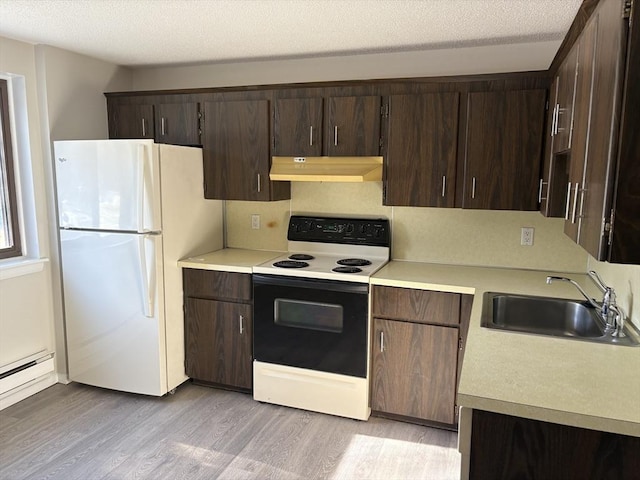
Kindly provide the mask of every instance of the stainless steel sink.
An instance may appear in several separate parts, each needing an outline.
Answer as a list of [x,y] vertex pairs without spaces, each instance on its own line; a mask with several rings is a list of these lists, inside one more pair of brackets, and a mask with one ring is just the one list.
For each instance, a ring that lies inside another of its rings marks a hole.
[[625,326],[625,336],[620,338],[610,336],[605,334],[605,325],[597,311],[586,301],[490,292],[484,293],[483,312],[481,323],[482,327],[553,336],[604,343],[612,343],[624,345],[639,345],[638,337]]

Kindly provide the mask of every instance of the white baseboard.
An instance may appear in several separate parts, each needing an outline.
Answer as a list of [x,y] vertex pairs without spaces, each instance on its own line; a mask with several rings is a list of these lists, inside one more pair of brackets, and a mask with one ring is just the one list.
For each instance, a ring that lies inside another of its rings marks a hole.
[[42,357],[44,359],[32,362],[30,366],[21,370],[16,369],[15,373],[9,374],[0,380],[0,410],[16,403],[56,383],[58,378],[54,370],[54,362],[53,355]]

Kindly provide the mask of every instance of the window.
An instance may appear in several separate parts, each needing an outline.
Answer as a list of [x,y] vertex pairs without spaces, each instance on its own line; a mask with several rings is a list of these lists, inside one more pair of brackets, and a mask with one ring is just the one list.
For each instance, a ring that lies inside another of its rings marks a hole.
[[22,252],[17,205],[13,150],[11,142],[11,126],[9,110],[9,99],[8,84],[6,80],[0,78],[0,141],[1,145],[0,152],[0,259],[21,256]]

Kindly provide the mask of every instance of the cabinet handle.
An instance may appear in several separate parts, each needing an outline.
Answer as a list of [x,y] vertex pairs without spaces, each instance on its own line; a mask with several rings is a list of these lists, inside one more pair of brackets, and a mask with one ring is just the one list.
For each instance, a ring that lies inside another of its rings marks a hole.
[[257,192],[260,193],[261,191],[261,175],[259,172],[257,175]]
[[334,146],[338,146],[338,126],[334,126]]
[[[539,188],[538,199],[538,203],[541,203],[543,199],[542,197],[543,185],[547,184],[547,182],[544,182],[542,178],[541,178],[539,182]],[[546,201],[546,198],[545,199]]]
[[313,126],[310,126],[310,130],[309,143],[310,146],[313,146]]
[[142,123],[142,136],[145,137],[146,137],[146,123],[144,118],[143,117],[141,121]]
[[570,221],[574,224],[576,220],[577,200],[580,183],[576,183],[575,187],[573,203],[572,216],[572,220]]
[[570,203],[571,197],[571,191],[572,183],[570,182],[568,183],[566,199],[565,216],[565,221],[569,220]]
[[165,118],[163,117],[161,117],[161,135],[165,136]]
[[384,333],[382,330],[380,333],[380,351],[381,353],[384,352]]
[[554,111],[553,134],[554,136],[558,134],[559,128],[559,120],[560,104],[556,104]]
[[244,331],[243,322],[244,318],[243,315],[239,315],[239,333],[242,335]]
[[442,197],[445,197],[446,193],[446,176],[443,176],[442,179]]
[[472,191],[471,198],[474,199],[475,199],[476,187],[476,177],[472,177]]

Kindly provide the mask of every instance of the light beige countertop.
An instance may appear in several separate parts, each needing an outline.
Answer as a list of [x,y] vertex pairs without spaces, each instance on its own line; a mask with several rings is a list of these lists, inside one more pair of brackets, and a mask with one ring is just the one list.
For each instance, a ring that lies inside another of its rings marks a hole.
[[220,250],[179,260],[178,267],[223,271],[241,273],[252,273],[252,267],[282,255],[283,252],[226,248]]
[[[557,423],[636,436],[640,436],[640,347],[616,346],[568,339],[495,330],[480,326],[483,294],[488,291],[566,298],[582,298],[576,288],[565,281],[546,285],[546,276],[557,272],[440,265],[392,261],[375,274],[371,280],[371,284],[473,294],[474,299],[458,394],[458,404],[462,406]],[[599,299],[601,295],[587,275],[571,274],[566,275],[581,284],[593,298]]]

